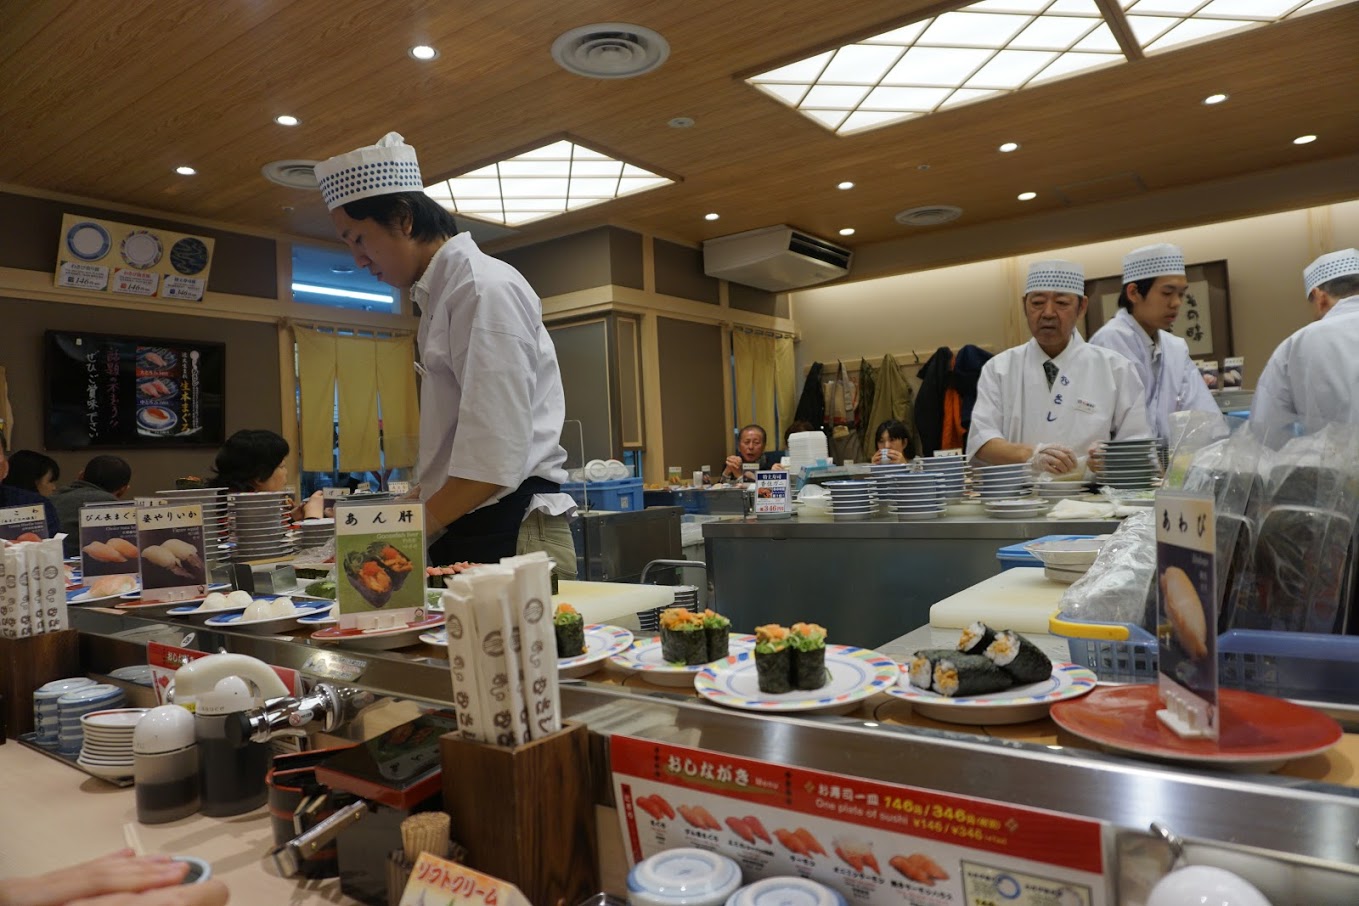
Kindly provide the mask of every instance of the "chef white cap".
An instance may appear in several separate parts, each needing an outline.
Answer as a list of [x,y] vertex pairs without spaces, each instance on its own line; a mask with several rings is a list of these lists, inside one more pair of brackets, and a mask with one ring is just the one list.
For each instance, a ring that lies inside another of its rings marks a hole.
[[375,144],[330,158],[315,165],[315,173],[322,194],[329,211],[348,202],[374,196],[411,191],[424,191],[415,149],[407,144],[399,133],[390,132]]
[[1339,277],[1359,275],[1359,250],[1349,248],[1322,255],[1303,270],[1305,292],[1309,295],[1314,288]]
[[1181,249],[1174,245],[1162,243],[1143,247],[1126,254],[1123,259],[1122,285],[1161,276],[1182,275],[1186,273],[1184,258]]
[[1029,268],[1025,290],[1025,294],[1038,291],[1049,291],[1071,293],[1080,296],[1085,296],[1085,283],[1083,266],[1074,262],[1056,259],[1033,262]]

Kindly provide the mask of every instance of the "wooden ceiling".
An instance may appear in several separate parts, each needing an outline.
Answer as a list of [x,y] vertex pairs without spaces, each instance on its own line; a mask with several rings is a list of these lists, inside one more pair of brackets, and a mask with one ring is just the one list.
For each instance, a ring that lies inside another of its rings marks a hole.
[[[1114,200],[1359,153],[1359,2],[856,135],[839,137],[752,88],[736,77],[941,10],[938,0],[739,0],[460,0],[176,0],[0,0],[0,136],[0,183],[102,199],[273,232],[334,239],[320,195],[267,183],[259,169],[270,160],[325,158],[398,130],[416,147],[426,179],[451,176],[561,133],[683,180],[679,184],[526,226],[513,244],[611,222],[690,242],[785,222],[862,250],[922,234],[894,223],[893,213],[920,204],[958,204],[966,214],[946,231],[1025,219]],[[657,72],[631,80],[590,80],[563,72],[549,56],[553,38],[578,25],[614,20],[645,25],[667,37],[672,56]],[[1347,197],[1348,186],[1300,186],[1298,198]],[[439,59],[421,64],[405,52],[419,42],[439,48]],[[1166,211],[1164,226],[1202,222],[1200,211]],[[1212,92],[1230,93],[1230,102],[1211,108],[1199,102]],[[272,122],[284,112],[303,120],[293,129]],[[677,115],[697,120],[690,130],[666,126]],[[1005,140],[1023,144],[1017,154],[996,153]],[[1294,146],[1294,136],[1319,134],[1312,145]],[[198,168],[191,178],[172,172],[181,163]],[[834,186],[847,178],[858,186],[844,193]],[[1033,202],[1015,199],[1022,190],[1039,193]]]

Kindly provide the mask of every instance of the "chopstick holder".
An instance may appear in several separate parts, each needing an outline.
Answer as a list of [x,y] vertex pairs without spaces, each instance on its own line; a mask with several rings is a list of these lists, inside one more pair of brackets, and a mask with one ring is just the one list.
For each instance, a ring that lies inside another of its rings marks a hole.
[[485,696],[481,688],[480,673],[477,667],[477,646],[474,641],[475,615],[473,605],[473,587],[458,576],[458,581],[451,582],[441,598],[445,612],[447,643],[455,709],[458,721],[459,735],[465,739],[482,742],[491,741],[486,729],[493,725],[488,721],[485,710]]
[[539,739],[561,729],[560,707],[555,634],[552,627],[551,562],[547,554],[541,551],[502,559],[502,565],[513,570],[515,577],[514,598],[522,651],[521,662],[529,720],[529,739]]
[[488,724],[483,724],[486,740],[502,746],[513,746],[527,740],[522,737],[524,706],[517,659],[510,656],[515,633],[512,624],[507,624],[508,609],[505,602],[514,585],[514,571],[497,565],[487,565],[465,573],[460,577],[471,590],[474,619],[472,626],[475,662],[483,695],[483,706]]

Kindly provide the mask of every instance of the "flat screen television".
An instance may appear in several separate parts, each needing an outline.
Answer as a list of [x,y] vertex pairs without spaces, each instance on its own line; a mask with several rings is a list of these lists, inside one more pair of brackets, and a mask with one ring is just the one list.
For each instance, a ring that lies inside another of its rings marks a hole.
[[75,450],[95,448],[144,448],[222,445],[225,433],[225,345],[219,343],[58,331],[45,332],[45,447],[50,450]]

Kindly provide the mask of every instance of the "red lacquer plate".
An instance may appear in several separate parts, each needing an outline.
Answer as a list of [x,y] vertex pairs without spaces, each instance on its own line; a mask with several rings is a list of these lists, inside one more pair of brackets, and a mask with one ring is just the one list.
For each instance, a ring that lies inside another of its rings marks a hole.
[[1155,713],[1163,707],[1155,684],[1099,687],[1082,698],[1055,704],[1050,713],[1053,720],[1066,731],[1110,751],[1145,758],[1236,770],[1251,769],[1273,770],[1292,760],[1318,754],[1334,746],[1342,738],[1343,730],[1334,720],[1318,711],[1282,699],[1231,689],[1219,691],[1220,739],[1182,739],[1158,719]]

